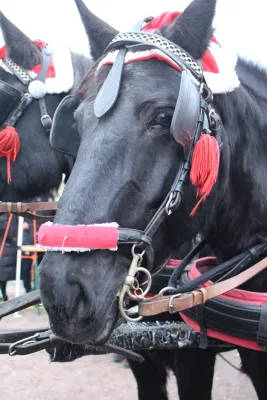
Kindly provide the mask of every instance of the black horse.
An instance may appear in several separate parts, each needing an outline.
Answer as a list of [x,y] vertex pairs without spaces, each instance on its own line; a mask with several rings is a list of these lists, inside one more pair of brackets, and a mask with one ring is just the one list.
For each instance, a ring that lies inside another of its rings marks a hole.
[[[110,70],[108,65],[91,71],[78,93],[83,101],[77,111],[76,120],[81,137],[81,143],[76,162],[59,204],[55,223],[72,225],[99,223],[115,221],[121,226],[143,230],[151,219],[169,191],[182,159],[181,149],[170,134],[172,118],[181,82],[181,74],[167,64],[156,59],[152,59],[128,64],[124,66],[120,90],[115,106],[102,118],[96,118],[94,111],[95,99]],[[181,205],[172,215],[164,220],[153,239],[155,254],[154,268],[158,267],[173,251],[192,238],[200,231],[209,238],[209,244],[220,251],[222,260],[228,259],[257,242],[259,234],[264,235],[266,230],[266,166],[267,140],[265,134],[267,127],[266,73],[250,63],[238,59],[237,72],[241,83],[239,88],[230,93],[215,95],[212,105],[221,117],[224,129],[220,132],[223,148],[221,152],[219,176],[209,196],[199,207],[195,216],[189,215],[196,202],[195,189],[188,179],[185,184]],[[125,277],[130,260],[130,248],[122,247],[117,252],[99,251],[88,253],[47,253],[41,263],[40,278],[42,300],[49,316],[52,329],[58,336],[75,343],[91,343],[96,344],[106,341],[116,322],[118,313],[116,296]],[[200,59],[207,47],[212,34],[212,24],[216,4],[216,0],[194,0],[180,17],[157,33],[181,47],[195,59]],[[192,350],[182,350],[176,358],[171,354],[166,355],[177,376],[181,400],[196,398],[211,399],[212,378],[216,352],[212,350],[200,351]],[[243,369],[250,377],[260,400],[267,400],[267,354],[239,348]],[[135,374],[145,374],[146,379],[139,388],[140,398],[166,399],[166,370],[151,357],[151,368],[135,368]],[[102,56],[102,51],[114,37],[114,29],[104,29],[102,35],[98,19],[77,0],[95,58]],[[251,290],[266,291],[266,275],[262,274],[247,286]]]
[[[20,145],[20,151],[15,162],[11,162],[11,183],[7,183],[6,159],[0,156],[0,195],[1,201],[19,201],[27,199],[31,199],[45,192],[50,189],[58,187],[62,179],[62,173],[69,175],[71,169],[74,161],[73,157],[65,155],[54,150],[49,143],[49,132],[45,131],[41,123],[41,117],[39,103],[35,98],[31,103],[24,111],[16,123],[15,127],[19,135]],[[3,15],[3,13],[0,13],[0,25],[4,38],[8,57],[18,66],[27,71],[32,69],[37,65],[42,63],[42,53],[39,46],[32,41]],[[82,55],[71,53],[71,60],[74,74],[73,89],[80,83],[84,75],[88,69],[92,61]],[[14,88],[23,92],[27,91],[27,88],[15,75],[8,72],[1,66],[0,71],[1,91],[4,84],[9,84]],[[44,98],[46,103],[47,113],[52,119],[56,109],[60,102],[70,92],[61,92],[63,93],[46,94]],[[3,95],[0,91],[0,103],[3,104]],[[66,141],[72,141],[71,137],[66,137]],[[3,129],[5,125],[1,125],[0,128]],[[0,113],[6,112],[3,109]]]

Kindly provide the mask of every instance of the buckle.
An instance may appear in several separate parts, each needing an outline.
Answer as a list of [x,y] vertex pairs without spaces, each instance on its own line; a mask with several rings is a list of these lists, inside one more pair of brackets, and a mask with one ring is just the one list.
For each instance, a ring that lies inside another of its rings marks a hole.
[[48,131],[50,130],[52,125],[52,121],[51,117],[47,114],[43,114],[45,115],[42,115],[41,120],[42,125],[45,130]]
[[46,350],[58,346],[62,341],[57,337],[50,331],[45,331],[43,332],[38,332],[31,336],[22,339],[16,342],[11,344],[8,349],[8,354],[11,356],[20,355],[24,355],[34,353],[41,350]]
[[182,296],[182,293],[177,294],[172,296],[171,297],[169,301],[169,311],[168,309],[169,314],[174,314],[176,311],[173,310],[174,306],[173,301],[174,298],[178,298]]

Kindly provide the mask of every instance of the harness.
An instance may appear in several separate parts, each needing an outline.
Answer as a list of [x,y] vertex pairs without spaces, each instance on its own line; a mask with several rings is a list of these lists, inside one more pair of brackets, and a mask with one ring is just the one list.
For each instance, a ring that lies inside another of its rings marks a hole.
[[[104,116],[115,105],[119,94],[124,65],[125,56],[130,49],[135,51],[147,48],[158,49],[171,59],[181,72],[181,85],[173,117],[170,131],[174,139],[182,148],[183,156],[179,169],[170,190],[154,216],[143,231],[129,228],[118,228],[118,245],[125,244],[133,244],[132,253],[133,259],[128,274],[121,292],[119,301],[121,313],[127,318],[122,305],[125,295],[128,294],[133,299],[134,297],[139,300],[148,292],[151,281],[149,270],[153,267],[154,253],[152,242],[153,238],[162,222],[167,218],[179,207],[182,197],[184,184],[188,178],[188,174],[190,170],[193,151],[196,144],[202,134],[215,136],[221,145],[220,131],[222,128],[220,119],[211,106],[212,94],[205,82],[202,69],[199,63],[175,44],[155,34],[139,32],[131,32],[129,33],[119,33],[112,41],[105,51],[101,61],[105,55],[115,49],[119,50],[117,57],[95,100],[94,107],[95,115],[99,118]],[[146,265],[145,273],[148,281],[148,286],[141,296],[136,293],[140,290],[139,284],[134,288],[134,296],[129,289],[133,283],[135,274],[139,271],[143,257],[145,257]],[[53,239],[57,234],[55,230],[57,226],[43,226],[39,232],[39,242],[45,246],[44,237],[49,238],[50,232]],[[60,245],[50,244],[51,249],[58,250],[60,246],[66,251],[67,242],[63,240]],[[66,231],[65,236],[74,238],[73,227],[62,226]],[[96,248],[106,248],[102,243],[102,246]],[[99,59],[93,67],[100,62]]]
[[[190,292],[199,290],[204,292],[209,288],[217,291],[217,282],[234,269],[233,268],[241,264],[238,260],[243,260],[247,256],[247,263],[243,262],[242,269],[252,262],[251,254],[249,259],[249,253],[253,251],[258,254],[259,259],[263,253],[266,253],[266,245],[260,244],[250,249],[246,252],[233,259],[217,266],[216,257],[207,257],[196,260],[186,266],[181,275],[178,282],[178,289],[179,293],[180,303],[175,304],[175,295],[165,308],[164,302],[167,298],[156,294],[162,289],[167,287],[173,274],[183,262],[176,260],[170,260],[165,268],[154,278],[151,290],[151,296],[157,296],[148,298],[146,302],[140,305],[140,314],[148,316],[167,311],[168,313],[178,312],[184,321],[195,330],[202,334],[202,340],[199,347],[206,348],[208,344],[207,337],[221,340],[233,344],[260,351],[266,351],[267,340],[266,327],[266,315],[267,293],[262,293],[252,292],[235,288],[236,281],[232,290],[229,285],[225,291],[217,296],[207,300],[205,304],[199,305],[188,304]],[[261,264],[267,266],[266,259]],[[183,293],[185,296],[183,300]]]
[[3,62],[24,85],[25,87],[25,91],[21,91],[15,88],[3,81],[0,81],[1,99],[1,106],[0,127],[2,128],[8,126],[15,126],[15,125],[25,109],[29,106],[33,99],[38,100],[41,114],[41,123],[44,129],[49,132],[51,128],[52,122],[51,118],[48,114],[45,100],[46,90],[45,86],[46,74],[53,57],[53,52],[46,44],[42,51],[42,65],[40,73],[33,79],[30,76],[26,70],[19,66],[8,57],[3,58]]
[[[203,246],[203,241],[188,254],[173,273],[167,286],[157,295],[151,298],[146,298],[152,283],[150,272],[154,256],[152,243],[153,238],[163,221],[171,215],[181,204],[183,189],[192,165],[192,155],[201,135],[213,136],[221,148],[223,127],[220,118],[211,106],[212,94],[205,82],[201,66],[184,51],[175,44],[155,34],[139,32],[118,33],[107,48],[104,55],[115,49],[119,52],[95,100],[94,107],[95,115],[100,118],[113,108],[118,98],[125,59],[128,51],[135,51],[149,48],[158,49],[171,59],[181,69],[181,85],[172,120],[170,132],[174,139],[182,148],[183,157],[178,171],[170,190],[154,216],[143,231],[102,224],[98,225],[76,226],[45,224],[39,229],[38,238],[42,247],[54,251],[87,251],[93,249],[103,249],[116,250],[119,244],[132,244],[132,261],[126,278],[118,295],[118,304],[121,315],[128,321],[139,321],[144,317],[148,317],[167,312],[171,314],[183,311],[182,316],[189,324],[197,321],[202,334],[201,348],[206,346],[207,329],[223,331],[224,323],[228,323],[228,337],[237,335],[242,340],[246,340],[254,343],[251,348],[262,350],[261,344],[265,345],[266,336],[264,332],[266,307],[259,301],[257,310],[249,304],[237,307],[236,301],[221,296],[247,281],[267,267],[267,258],[261,259],[267,251],[266,241],[216,268],[210,268],[201,275],[183,274],[187,265]],[[238,310],[238,319],[232,331],[230,322],[233,316],[226,312],[232,307]],[[138,302],[138,307],[133,307],[129,310],[125,309],[125,297]],[[142,271],[147,278],[146,285],[141,286],[136,276]],[[205,282],[221,274],[218,281],[212,285]],[[219,311],[223,315],[220,322],[217,317]],[[240,321],[243,317],[245,324],[243,329]],[[146,267],[142,268],[144,256]],[[214,320],[209,316],[216,313]],[[254,324],[251,325],[252,312]],[[177,289],[177,279],[180,283]],[[165,296],[166,291],[171,295]],[[196,272],[196,265],[192,271]],[[208,267],[214,266],[211,262]],[[138,313],[139,317],[134,317]]]

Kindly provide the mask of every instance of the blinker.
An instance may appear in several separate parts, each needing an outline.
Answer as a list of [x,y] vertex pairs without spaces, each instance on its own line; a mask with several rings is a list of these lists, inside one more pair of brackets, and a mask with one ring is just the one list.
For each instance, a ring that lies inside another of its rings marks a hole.
[[176,142],[182,146],[183,151],[184,161],[186,160],[193,142],[198,121],[200,112],[200,108],[201,96],[199,90],[196,85],[193,81],[189,72],[185,71],[182,71],[181,76],[181,83],[178,98],[174,112],[170,131],[174,138]]
[[23,93],[10,85],[3,81],[0,81],[0,127],[2,127],[12,113],[16,110],[20,103],[23,96]]
[[120,49],[116,59],[107,77],[98,93],[95,100],[94,106],[94,110],[95,116],[99,118],[106,114],[115,104],[119,94],[124,63],[126,53],[127,49],[125,47]]
[[49,139],[51,147],[58,151],[71,156],[76,157],[80,143],[80,136],[78,130],[76,126],[74,117],[74,113],[80,104],[80,100],[77,96],[69,95],[64,98],[60,103],[57,108],[54,115]]

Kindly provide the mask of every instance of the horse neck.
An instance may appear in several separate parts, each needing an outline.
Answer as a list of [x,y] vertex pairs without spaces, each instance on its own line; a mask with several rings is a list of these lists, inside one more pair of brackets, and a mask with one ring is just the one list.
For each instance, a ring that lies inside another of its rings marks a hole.
[[224,146],[222,152],[220,174],[217,184],[202,211],[202,225],[209,227],[211,245],[219,249],[227,258],[247,248],[258,241],[258,234],[267,236],[267,113],[267,75],[263,70],[239,60],[237,69],[241,84],[237,90],[229,94],[215,96],[215,106],[220,114],[225,130]]

